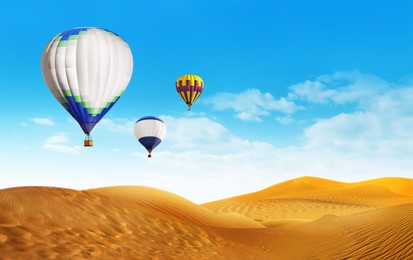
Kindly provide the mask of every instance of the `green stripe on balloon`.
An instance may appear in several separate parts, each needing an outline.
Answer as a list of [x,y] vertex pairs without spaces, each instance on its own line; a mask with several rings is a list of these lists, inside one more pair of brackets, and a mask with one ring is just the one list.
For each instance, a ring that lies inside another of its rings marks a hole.
[[71,97],[72,95],[71,91],[69,90],[71,89],[64,89],[64,95],[67,97]]
[[58,45],[58,47],[62,47],[67,46],[67,40],[63,40],[65,41],[60,41]]

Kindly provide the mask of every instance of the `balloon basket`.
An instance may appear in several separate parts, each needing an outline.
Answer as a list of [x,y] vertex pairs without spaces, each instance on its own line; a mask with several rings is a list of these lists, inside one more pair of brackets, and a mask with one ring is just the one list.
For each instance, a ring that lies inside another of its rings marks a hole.
[[87,147],[91,147],[93,146],[93,142],[92,137],[88,134],[87,134],[84,141],[84,146]]
[[84,146],[87,147],[92,147],[93,145],[93,140],[85,140],[84,142]]

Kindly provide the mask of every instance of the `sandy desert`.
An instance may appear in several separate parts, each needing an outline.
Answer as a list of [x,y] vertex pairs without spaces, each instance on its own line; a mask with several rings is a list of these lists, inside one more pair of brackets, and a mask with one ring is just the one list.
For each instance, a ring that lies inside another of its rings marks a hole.
[[302,177],[277,184],[257,192],[199,205],[169,192],[142,186],[123,186],[84,190],[74,190],[51,187],[19,187],[0,190],[0,259],[235,259],[413,259],[413,180],[404,178],[383,178],[354,183],[345,183],[313,177]]

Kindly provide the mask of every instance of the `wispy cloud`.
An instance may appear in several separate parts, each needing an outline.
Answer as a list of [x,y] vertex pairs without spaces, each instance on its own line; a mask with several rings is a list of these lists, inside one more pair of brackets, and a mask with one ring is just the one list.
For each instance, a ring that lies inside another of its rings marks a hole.
[[289,98],[305,101],[309,103],[316,103],[322,106],[329,102],[339,105],[352,103],[356,105],[350,111],[344,112],[325,118],[316,119],[315,123],[304,129],[305,146],[313,148],[325,148],[338,151],[372,155],[377,153],[396,154],[400,156],[413,152],[413,135],[410,130],[413,126],[413,85],[399,84],[390,83],[376,76],[362,73],[358,71],[339,72],[329,75],[318,76],[315,81],[308,81],[292,85]]
[[66,134],[63,133],[59,133],[49,137],[45,140],[45,143],[52,144],[54,144],[65,143],[69,141],[69,139]]
[[275,117],[275,120],[281,124],[285,125],[298,124],[304,123],[307,121],[303,120],[299,120],[294,118],[290,115],[285,115],[287,116],[279,116]]
[[43,149],[50,151],[61,153],[70,154],[78,154],[84,149],[80,146],[69,146],[65,144],[69,142],[69,139],[65,133],[59,133],[49,137],[45,140],[43,145]]
[[167,135],[164,143],[174,149],[191,150],[197,150],[195,151],[219,154],[232,152],[250,148],[252,144],[255,145],[259,142],[253,142],[240,138],[232,133],[223,125],[207,117],[193,118],[189,118],[181,117],[177,118],[170,116],[160,116],[167,126]]
[[280,112],[286,114],[283,116],[278,115],[274,119],[283,124],[287,124],[298,123],[292,119],[291,115],[298,111],[307,109],[312,104],[324,105],[330,103],[337,105],[355,104],[359,106],[365,105],[372,97],[385,93],[395,85],[376,76],[358,71],[340,71],[332,74],[325,74],[317,77],[313,80],[307,80],[303,82],[292,84],[289,88],[290,92],[284,97],[274,98],[270,92],[263,93],[257,89],[249,89],[240,93],[234,93],[222,92],[203,99],[204,104],[212,105],[213,109],[222,111],[227,110],[231,110],[235,112],[235,116],[241,120],[246,121],[250,121],[261,122],[263,117],[271,115],[272,112]]
[[[307,140],[307,145],[311,147],[328,147],[335,150],[346,152],[354,152],[373,155],[377,153],[398,156],[402,157],[413,153],[413,132],[409,129],[413,129],[413,106],[409,97],[404,96],[406,91],[413,93],[413,86],[408,89],[400,89],[396,91],[391,91],[393,98],[390,98],[388,93],[374,97],[366,102],[363,110],[357,111],[350,113],[341,113],[332,117],[318,120],[316,123],[305,129],[305,136]],[[384,107],[372,105],[378,103],[385,103]],[[392,107],[387,110],[382,108],[388,107]]]
[[257,89],[249,89],[240,93],[230,93],[226,92],[218,93],[213,96],[203,99],[203,103],[212,105],[212,108],[218,110],[231,110],[236,113],[236,117],[244,121],[262,121],[261,117],[270,115],[270,111],[277,111],[288,114],[293,113],[302,108],[296,105],[293,101],[288,100],[285,98],[275,99],[269,92],[263,93]]
[[345,72],[338,72],[331,74],[327,74],[319,76],[314,80],[306,80],[305,82],[294,84],[289,87],[291,91],[288,95],[288,100],[303,100],[312,103],[324,104],[331,101],[332,103],[342,105],[354,102],[359,102],[364,99],[368,99],[372,96],[386,91],[392,85],[376,76],[362,73],[358,71],[347,71]]
[[35,117],[37,118],[31,118],[30,120],[36,124],[42,125],[51,126],[55,125],[55,122],[52,120],[48,118],[39,118]]
[[133,130],[136,120],[119,118],[115,118],[117,119],[102,119],[97,126],[97,128],[104,128],[114,132],[128,134],[133,134]]

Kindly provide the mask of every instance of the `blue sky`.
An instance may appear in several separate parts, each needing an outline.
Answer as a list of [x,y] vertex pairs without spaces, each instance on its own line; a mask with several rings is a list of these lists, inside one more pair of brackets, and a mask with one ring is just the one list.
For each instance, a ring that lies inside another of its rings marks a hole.
[[[0,87],[3,94],[0,106],[2,125],[0,141],[0,188],[28,185],[58,186],[79,189],[117,185],[143,185],[165,189],[197,202],[203,202],[258,190],[281,181],[305,175],[310,175],[345,181],[354,181],[385,176],[412,177],[413,133],[413,31],[411,24],[413,5],[410,1],[262,1],[100,1],[51,2],[15,1],[1,7],[0,21],[3,25],[0,44]],[[116,32],[128,42],[134,56],[134,69],[131,81],[123,96],[93,131],[95,146],[91,149],[82,147],[84,135],[77,124],[52,96],[42,77],[40,66],[41,54],[48,41],[58,33],[79,26],[97,26]],[[152,159],[146,158],[146,152],[132,134],[135,120],[146,115],[160,116],[167,123],[168,131],[165,141],[156,149]],[[175,78],[187,73],[199,74],[205,80],[205,89],[189,113],[175,91]]]

